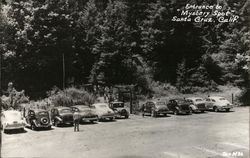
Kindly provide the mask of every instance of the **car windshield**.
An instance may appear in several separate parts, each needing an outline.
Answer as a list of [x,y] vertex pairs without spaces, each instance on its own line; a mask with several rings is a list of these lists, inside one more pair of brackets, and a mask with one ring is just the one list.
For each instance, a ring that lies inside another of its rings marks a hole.
[[124,103],[113,103],[113,107],[119,108],[120,107],[124,107]]
[[165,102],[156,102],[156,106],[165,106],[166,105]]
[[39,115],[48,115],[48,112],[42,111],[44,112],[39,112]]
[[177,100],[175,101],[179,104],[183,104],[188,103],[184,100]]
[[202,99],[198,98],[200,99],[195,99],[196,102],[202,101]]
[[62,109],[61,108],[60,113],[71,113],[71,110],[69,109]]

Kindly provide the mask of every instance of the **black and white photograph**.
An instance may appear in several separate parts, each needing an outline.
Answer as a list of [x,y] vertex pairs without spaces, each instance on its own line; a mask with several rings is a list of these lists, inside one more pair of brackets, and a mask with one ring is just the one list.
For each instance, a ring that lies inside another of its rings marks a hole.
[[0,0],[0,118],[0,157],[5,158],[249,158],[250,92],[250,0],[64,0]]

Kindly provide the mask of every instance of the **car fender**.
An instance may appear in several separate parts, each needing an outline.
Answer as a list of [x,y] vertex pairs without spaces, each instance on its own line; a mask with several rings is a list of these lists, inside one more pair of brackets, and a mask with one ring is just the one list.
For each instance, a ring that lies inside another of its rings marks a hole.
[[61,122],[62,122],[62,120],[59,116],[55,116],[55,119]]
[[189,106],[192,110],[196,110],[198,108],[193,104],[189,105]]

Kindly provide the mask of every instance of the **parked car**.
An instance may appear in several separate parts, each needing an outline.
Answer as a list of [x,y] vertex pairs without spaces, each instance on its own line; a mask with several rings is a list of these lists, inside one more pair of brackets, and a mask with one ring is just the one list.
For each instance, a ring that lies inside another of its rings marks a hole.
[[182,114],[180,113],[185,114],[192,114],[192,111],[189,106],[189,102],[188,102],[184,99],[170,99],[168,104],[167,105],[170,111],[174,113],[175,115]]
[[191,112],[202,112],[202,113],[206,110],[205,101],[203,98],[197,97],[188,97],[190,98],[186,98],[186,102],[187,101],[191,104],[189,105],[191,110],[193,111]]
[[71,108],[73,112],[78,111],[80,113],[81,117],[81,122],[90,122],[92,123],[98,120],[98,117],[95,111],[91,108],[89,107],[91,106],[83,105],[74,105],[76,106],[72,106]]
[[169,113],[169,110],[165,102],[161,101],[148,101],[145,103],[144,104],[142,108],[143,112],[143,115],[148,114],[152,116],[152,117],[156,117],[161,114],[164,114],[162,115],[167,116],[167,113]]
[[223,97],[216,96],[210,97],[206,98],[205,102],[206,101],[205,105],[206,103],[206,108],[212,110],[216,112],[221,111],[231,111],[229,110],[233,108],[233,107],[232,103],[231,103]]
[[51,123],[49,115],[49,112],[45,110],[41,109],[29,109],[27,113],[26,120],[28,126],[31,127],[32,130],[35,130],[39,128],[44,128],[51,129]]
[[114,101],[116,102],[111,102],[109,105],[111,109],[115,112],[115,116],[117,117],[121,117],[128,118],[129,116],[129,111],[126,107],[125,109],[125,105],[124,102]]
[[96,112],[98,116],[99,121],[100,120],[106,120],[104,119],[114,120],[115,118],[115,112],[107,105],[109,104],[103,103],[97,103],[90,106],[94,109],[95,109]]
[[23,131],[25,126],[25,123],[21,114],[21,112],[14,110],[6,110],[8,111],[3,111],[1,114],[1,129],[5,132],[7,132],[9,130],[18,130]]
[[55,107],[50,110],[51,114],[51,121],[54,126],[56,126],[68,124],[73,125],[73,113],[71,108],[67,107]]

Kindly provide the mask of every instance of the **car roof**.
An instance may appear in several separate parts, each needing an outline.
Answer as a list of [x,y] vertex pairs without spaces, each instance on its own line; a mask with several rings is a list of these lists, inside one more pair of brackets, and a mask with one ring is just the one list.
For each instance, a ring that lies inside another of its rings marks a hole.
[[31,110],[35,112],[35,113],[40,112],[47,112],[47,110],[41,109],[29,109]]
[[2,112],[4,114],[19,113],[22,114],[18,111],[14,110],[7,110]]
[[189,98],[185,98],[188,99],[192,100],[199,99],[204,99],[200,97],[187,97]]
[[54,108],[59,110],[64,109],[70,109],[70,107],[69,107],[57,106],[59,107],[54,107]]
[[110,103],[113,103],[111,104],[118,103],[125,103],[121,101],[115,101]]
[[106,103],[96,103],[91,105],[95,106],[96,104],[96,106],[103,105],[107,105],[108,107],[108,104]]
[[211,96],[208,98],[213,99],[218,99],[223,98],[225,97],[215,96]]
[[86,105],[75,105],[71,107],[79,108],[86,107],[90,107]]

